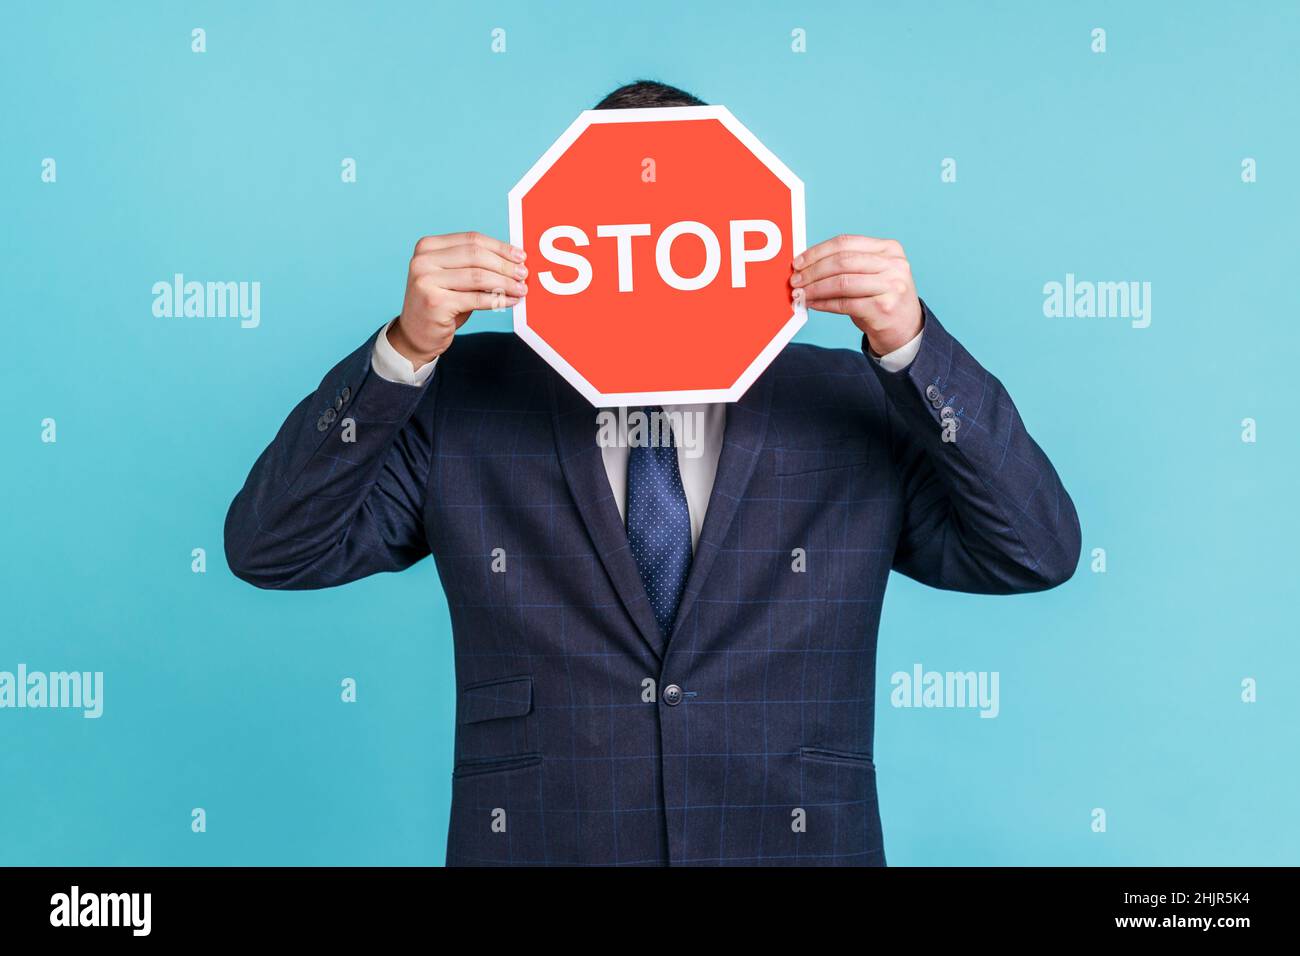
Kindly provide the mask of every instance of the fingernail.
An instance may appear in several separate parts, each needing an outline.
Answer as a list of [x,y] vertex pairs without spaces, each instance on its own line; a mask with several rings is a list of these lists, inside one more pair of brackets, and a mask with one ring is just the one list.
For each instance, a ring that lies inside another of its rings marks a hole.
[[515,289],[515,291],[521,296],[527,294],[527,285],[523,283],[517,283]]
[[525,278],[528,273],[527,268],[521,265],[516,267],[514,271],[515,277],[521,279]]
[[514,260],[519,261],[523,261],[526,257],[526,253],[522,248],[511,246],[511,255]]
[[802,268],[803,264],[803,255],[799,254],[793,261],[793,266],[797,269]]
[[792,275],[791,280],[791,284],[796,287],[800,285],[803,281],[801,273],[796,272]]

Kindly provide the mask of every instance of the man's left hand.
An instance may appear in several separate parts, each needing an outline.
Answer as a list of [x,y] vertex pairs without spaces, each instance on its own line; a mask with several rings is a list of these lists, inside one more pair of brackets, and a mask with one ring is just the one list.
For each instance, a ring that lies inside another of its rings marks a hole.
[[794,289],[803,291],[807,308],[848,315],[866,336],[871,350],[878,356],[887,354],[910,342],[922,329],[922,311],[908,261],[900,244],[894,240],[852,235],[842,235],[814,245],[793,260],[795,271],[791,279]]

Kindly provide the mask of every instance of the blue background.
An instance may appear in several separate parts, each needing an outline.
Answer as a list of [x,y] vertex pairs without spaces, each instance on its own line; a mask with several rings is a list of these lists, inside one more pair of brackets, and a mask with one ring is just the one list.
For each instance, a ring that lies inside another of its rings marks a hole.
[[[444,860],[455,684],[446,608],[431,562],[327,593],[259,593],[227,573],[220,548],[225,507],[281,420],[331,366],[400,309],[407,258],[419,235],[472,228],[506,236],[506,191],[577,114],[617,84],[646,75],[726,105],[807,183],[809,241],[848,231],[901,239],[928,304],[1006,386],[1072,492],[1083,521],[1085,558],[1074,580],[1052,593],[1007,599],[940,593],[895,576],[880,631],[877,754],[887,853],[892,864],[1276,864],[1300,862],[1296,596],[1295,306],[1300,5],[1226,4],[789,4],[135,3],[107,6],[50,2],[9,6],[0,35],[0,275],[4,313],[4,608],[0,669],[104,670],[106,714],[97,722],[68,711],[0,710],[0,864],[428,864]],[[1000,671],[1001,715],[889,707],[889,675],[919,662],[928,669]],[[260,280],[262,326],[243,330],[234,319],[155,319],[150,287],[180,271],[193,280]],[[1152,282],[1152,321],[1044,318],[1042,285],[1066,276]],[[801,339],[852,348],[859,340],[847,318],[815,313]],[[508,328],[504,314],[475,317],[471,329]],[[340,680],[357,678],[359,702],[340,703]],[[340,183],[342,158],[358,160],[358,183]],[[208,52],[190,52],[190,28],[206,28]],[[191,833],[190,808],[206,808],[208,832]],[[1242,184],[1240,161],[1257,158],[1259,182]],[[1108,53],[1091,53],[1091,28],[1107,29]],[[958,182],[939,181],[943,157],[958,159]],[[192,548],[207,548],[208,573],[191,573]],[[57,444],[39,441],[44,417],[58,420]],[[42,158],[57,159],[58,183],[41,183]],[[1108,573],[1089,571],[1091,549],[1106,549]],[[1241,442],[1242,418],[1258,420],[1258,443]],[[808,52],[790,52],[792,28],[807,29]],[[1258,703],[1240,701],[1245,677],[1259,680]],[[490,52],[492,28],[507,30],[507,53]],[[1108,832],[1091,831],[1092,808],[1106,809]]]

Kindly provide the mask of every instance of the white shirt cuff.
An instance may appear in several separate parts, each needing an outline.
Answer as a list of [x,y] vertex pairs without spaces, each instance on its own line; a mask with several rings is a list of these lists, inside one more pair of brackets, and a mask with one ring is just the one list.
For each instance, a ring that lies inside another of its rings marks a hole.
[[923,328],[912,340],[897,349],[878,358],[871,356],[885,371],[893,373],[905,369],[915,358],[919,350],[924,332]]
[[372,370],[387,381],[414,386],[422,386],[433,373],[437,359],[416,368],[411,361],[401,354],[392,346],[387,337],[388,330],[396,319],[385,325],[376,338],[372,354]]

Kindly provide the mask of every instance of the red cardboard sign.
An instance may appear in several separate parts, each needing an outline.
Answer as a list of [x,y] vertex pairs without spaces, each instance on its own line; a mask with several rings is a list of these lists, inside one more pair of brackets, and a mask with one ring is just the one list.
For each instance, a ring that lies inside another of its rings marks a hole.
[[514,331],[597,407],[737,401],[807,319],[802,302],[791,303],[791,260],[806,248],[803,183],[722,106],[584,111],[509,193],[511,242],[528,252],[529,292],[514,308]]

